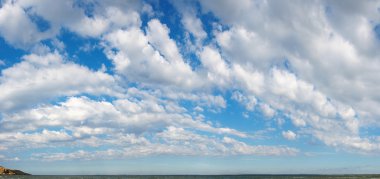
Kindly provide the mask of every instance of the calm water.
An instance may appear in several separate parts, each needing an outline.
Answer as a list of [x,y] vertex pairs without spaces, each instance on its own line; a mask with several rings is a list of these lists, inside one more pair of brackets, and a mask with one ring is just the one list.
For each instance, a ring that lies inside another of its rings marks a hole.
[[283,178],[288,179],[324,179],[328,178],[335,179],[333,178],[342,179],[354,179],[358,178],[369,179],[371,178],[376,179],[380,179],[380,175],[219,175],[215,176],[215,175],[211,176],[201,175],[188,175],[182,176],[178,175],[174,176],[159,175],[141,176],[116,176],[118,175],[109,176],[105,175],[101,176],[82,176],[78,175],[66,176],[47,175],[41,176],[36,175],[30,176],[1,176],[0,174],[0,179],[51,179],[49,178],[56,179],[252,179],[279,179]]

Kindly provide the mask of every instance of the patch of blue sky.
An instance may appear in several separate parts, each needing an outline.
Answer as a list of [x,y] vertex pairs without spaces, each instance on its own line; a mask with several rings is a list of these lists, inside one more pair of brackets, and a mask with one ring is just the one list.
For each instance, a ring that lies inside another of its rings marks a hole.
[[15,48],[10,45],[2,38],[0,38],[0,60],[2,60],[4,64],[0,65],[0,70],[7,68],[14,65],[16,63],[20,63],[18,62],[22,61],[21,57],[27,54],[24,50],[19,49]]
[[[9,160],[2,160],[1,163],[2,163],[1,166],[7,165],[7,163],[12,164],[20,162],[24,160],[25,159],[29,159],[30,157],[30,153],[28,153],[18,150],[14,150],[12,151],[6,151],[6,152],[2,154],[8,157],[6,158]],[[11,168],[10,166],[9,168]]]
[[[207,156],[209,157],[180,156],[156,155],[155,156],[136,158],[130,157],[134,160],[123,159],[117,160],[90,160],[92,161],[83,160],[75,161],[76,165],[73,165],[71,160],[67,161],[57,161],[52,165],[47,165],[42,161],[21,161],[16,163],[12,162],[6,163],[11,168],[28,168],[28,172],[35,174],[67,174],[62,171],[67,171],[68,173],[83,174],[158,174],[221,174],[232,173],[243,174],[245,173],[250,174],[254,173],[258,174],[267,173],[269,174],[299,172],[297,173],[321,173],[327,170],[328,167],[336,167],[335,164],[344,162],[341,158],[337,158],[341,162],[334,162],[329,155],[314,158],[305,156],[303,157],[288,157],[246,156],[216,157]],[[354,161],[355,158],[350,160],[352,166],[361,166],[367,163],[360,158],[356,158],[359,160]],[[379,167],[375,157],[371,158],[367,157],[369,163]],[[122,167],[114,167],[116,166],[124,166]],[[343,163],[343,166],[348,165]],[[103,169],[100,172],[99,168]],[[300,170],[295,171],[296,168]],[[374,168],[372,171],[376,171]]]
[[374,28],[373,30],[375,34],[377,39],[380,40],[380,24],[377,24]]
[[67,96],[63,95],[64,96],[59,96],[51,99],[47,102],[50,104],[55,105],[60,105],[62,103],[67,101],[71,96]]
[[327,5],[324,7],[324,11],[327,16],[329,16],[333,15],[333,10],[331,6]]
[[[302,155],[297,157],[289,156],[284,157],[278,156],[260,157],[256,157],[260,160],[260,164],[266,166],[265,169],[270,168],[277,173],[305,173],[322,174],[326,174],[339,173],[335,169],[336,166],[346,166],[350,165],[354,166],[359,164],[350,159],[346,161],[348,162],[344,164],[344,156],[341,155],[337,158],[336,155],[331,155],[327,153],[324,154],[318,155],[318,157]],[[347,169],[347,170],[341,173],[348,173],[352,172],[354,168]],[[274,166],[273,163],[277,163]],[[269,166],[272,164],[272,167]],[[333,169],[329,171],[329,169]]]
[[251,138],[241,139],[244,142],[255,144],[263,144],[274,143],[267,139],[272,137],[272,135],[276,132],[272,130],[273,126],[267,124],[273,122],[270,120],[265,120],[265,118],[260,111],[255,111],[249,112],[249,118],[244,118],[243,113],[247,112],[245,108],[236,102],[234,101],[229,101],[226,109],[221,110],[221,112],[217,113],[209,111],[205,111],[203,114],[205,115],[207,119],[217,124],[221,127],[228,127],[240,131],[244,132],[250,136],[254,137],[255,139],[253,142]]
[[78,97],[83,96],[95,101],[102,101],[111,102],[117,100],[118,98],[114,96],[106,95],[97,95],[89,94],[83,93],[85,94],[80,94],[76,96]]
[[194,71],[198,69],[199,69],[199,68],[201,65],[201,61],[200,61],[198,56],[194,53],[184,53],[184,55],[183,56],[187,64],[189,64],[192,70]]
[[256,120],[246,119],[244,118],[242,114],[246,111],[244,107],[234,101],[228,101],[228,103],[227,108],[220,111],[222,112],[216,113],[208,111],[205,111],[204,115],[219,122],[222,126],[228,126],[231,128],[243,131],[251,131],[258,130],[260,129],[259,125],[261,125],[261,122]]
[[150,4],[153,10],[153,14],[150,14],[146,12],[145,13],[141,13],[140,16],[141,23],[141,27],[140,27],[142,31],[146,32],[146,28],[149,21],[152,19],[161,17],[163,15],[162,12],[158,12],[154,10],[158,8],[158,5],[159,1],[155,1],[147,2],[145,0],[145,3],[149,4],[149,6]]
[[181,18],[180,14],[179,14],[171,3],[167,1],[158,1],[160,2],[151,4],[153,9],[156,13],[156,18],[158,18],[162,24],[165,24],[170,29],[169,36],[177,42],[183,43],[185,38],[184,30],[182,26],[180,25],[181,23]]
[[106,72],[110,74],[114,74],[112,61],[105,56],[103,47],[100,44],[100,40],[92,38],[84,38],[64,29],[62,29],[58,39],[62,41],[65,45],[65,50],[69,56],[69,60],[71,60],[78,64],[85,66],[92,70],[96,71],[101,69],[103,64],[106,68]]
[[287,71],[289,71],[293,73],[294,73],[291,63],[286,57],[283,61],[283,65]]
[[50,29],[51,28],[51,24],[46,20],[44,19],[40,16],[34,13],[28,13],[28,10],[27,13],[29,17],[29,18],[32,22],[33,23],[34,23],[40,32],[44,32]]
[[[203,113],[208,118],[212,119],[212,121],[217,122],[222,126],[227,126],[233,129],[246,132],[249,135],[253,136],[256,139],[252,141],[252,138],[240,139],[248,144],[275,145],[287,145],[290,143],[298,143],[297,147],[302,147],[304,141],[300,141],[296,140],[291,142],[284,140],[282,136],[282,132],[285,131],[290,130],[297,133],[296,127],[292,123],[290,118],[286,114],[281,111],[277,111],[274,117],[266,117],[257,105],[253,111],[246,110],[244,106],[234,100],[227,98],[227,108],[218,113],[207,111]],[[283,120],[283,123],[280,125],[278,124],[277,119]],[[248,119],[243,116],[244,113],[248,114]]]
[[364,127],[359,130],[360,136],[374,138],[379,137],[380,139],[379,135],[380,137],[380,129],[378,128],[376,128],[378,127],[373,125],[371,126]]
[[97,2],[93,1],[89,1],[75,0],[73,4],[73,6],[78,8],[83,9],[84,12],[86,16],[92,18],[90,17],[94,17],[94,16],[96,5]]

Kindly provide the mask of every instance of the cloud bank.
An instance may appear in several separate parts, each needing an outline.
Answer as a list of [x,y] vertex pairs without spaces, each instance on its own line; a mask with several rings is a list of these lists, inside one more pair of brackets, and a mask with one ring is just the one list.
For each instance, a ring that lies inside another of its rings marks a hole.
[[[379,129],[380,104],[378,71],[380,67],[380,44],[379,31],[380,17],[378,1],[348,1],[344,3],[331,1],[296,1],[292,3],[272,1],[240,1],[224,0],[217,3],[210,1],[168,1],[166,7],[141,1],[32,1],[20,0],[16,1],[2,1],[0,11],[0,34],[5,44],[16,50],[22,51],[22,55],[11,57],[0,57],[0,159],[7,155],[23,160],[84,160],[124,158],[134,156],[165,155],[208,156],[254,155],[295,156],[309,150],[293,146],[295,142],[316,141],[330,148],[352,153],[376,155],[380,152],[380,139],[377,133],[370,131]],[[268,131],[266,140],[283,139],[276,145],[255,141],[260,130]],[[241,126],[239,120],[258,120],[263,129],[247,129]],[[236,124],[232,127],[216,116],[234,112]],[[79,39],[79,50],[71,51],[74,39]],[[100,58],[101,69],[91,63]],[[21,157],[10,150],[28,154]],[[79,56],[87,53],[97,53],[102,55]]]

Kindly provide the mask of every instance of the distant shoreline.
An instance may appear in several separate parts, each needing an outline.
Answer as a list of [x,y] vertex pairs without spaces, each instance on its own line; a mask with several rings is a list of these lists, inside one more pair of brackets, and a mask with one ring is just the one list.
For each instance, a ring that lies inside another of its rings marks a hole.
[[364,176],[362,175],[367,176],[367,175],[374,176],[380,176],[380,174],[37,174],[33,176]]
[[221,177],[226,176],[226,177],[230,176],[237,177],[335,177],[351,177],[360,176],[361,178],[366,176],[371,177],[379,177],[380,179],[380,174],[214,174],[209,174],[205,175],[201,174],[173,174],[169,175],[161,174],[156,175],[150,174],[114,174],[116,175],[104,174],[106,175],[101,174],[85,175],[86,174],[80,175],[71,174],[59,175],[44,175],[39,174],[35,175],[30,175],[33,176],[37,176],[35,177],[42,176],[74,176],[72,177],[79,176],[86,176],[90,177],[97,176],[118,177],[122,176],[129,177],[178,177]]

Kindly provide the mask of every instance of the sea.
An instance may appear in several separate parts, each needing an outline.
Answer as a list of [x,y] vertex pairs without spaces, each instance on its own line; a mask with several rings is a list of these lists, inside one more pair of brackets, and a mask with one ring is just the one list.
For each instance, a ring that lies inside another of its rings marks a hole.
[[42,175],[20,176],[10,176],[0,175],[0,179],[380,179],[380,175]]

